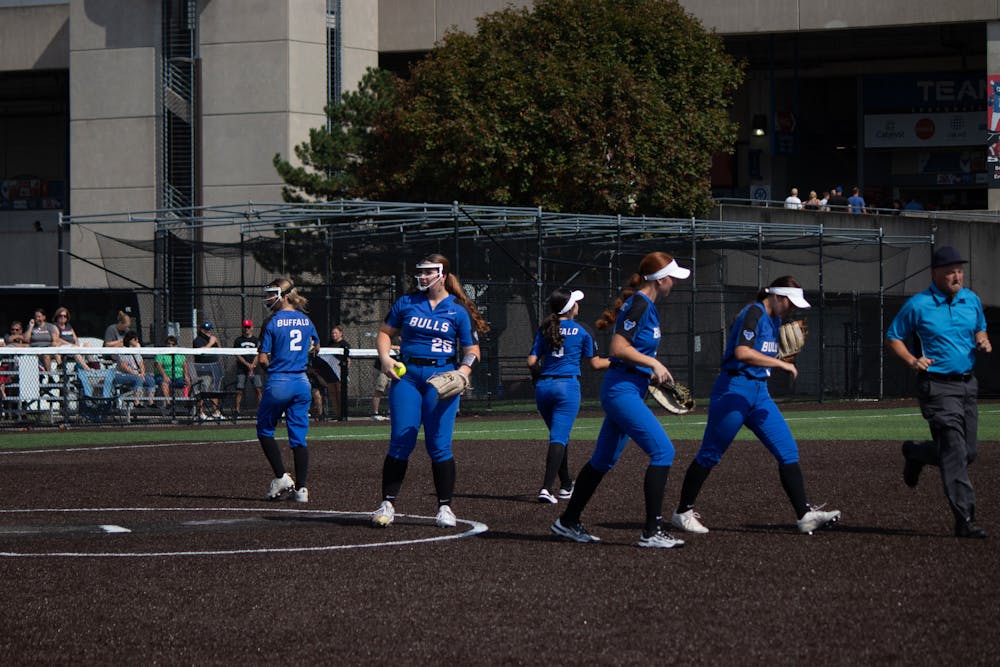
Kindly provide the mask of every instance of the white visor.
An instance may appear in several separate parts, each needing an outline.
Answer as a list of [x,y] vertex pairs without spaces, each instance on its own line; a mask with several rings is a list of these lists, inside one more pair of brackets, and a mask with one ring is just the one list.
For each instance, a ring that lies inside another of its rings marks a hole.
[[790,287],[770,287],[765,290],[766,293],[787,297],[797,308],[811,308],[809,302],[804,298],[804,294],[802,288]]
[[674,278],[683,279],[689,278],[690,270],[682,267],[677,264],[675,260],[671,260],[669,264],[653,274],[645,275],[643,279],[652,281],[661,279],[661,278],[669,276]]
[[577,290],[573,290],[567,302],[564,307],[560,310],[558,314],[560,315],[568,313],[572,309],[575,304],[584,298],[584,292]]

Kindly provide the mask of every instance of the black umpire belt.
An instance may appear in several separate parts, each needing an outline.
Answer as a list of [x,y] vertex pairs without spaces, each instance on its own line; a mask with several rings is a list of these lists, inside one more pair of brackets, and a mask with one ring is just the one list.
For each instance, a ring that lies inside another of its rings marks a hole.
[[744,378],[756,381],[764,381],[767,379],[765,377],[761,377],[750,374],[744,371],[735,370],[731,369],[726,369],[726,374],[731,377],[744,377]]
[[411,357],[401,357],[401,361],[405,364],[420,366],[441,366],[449,364],[452,360],[448,359],[419,358]]
[[967,382],[976,377],[973,372],[947,374],[941,373],[932,373],[923,371],[918,373],[918,378],[942,382]]

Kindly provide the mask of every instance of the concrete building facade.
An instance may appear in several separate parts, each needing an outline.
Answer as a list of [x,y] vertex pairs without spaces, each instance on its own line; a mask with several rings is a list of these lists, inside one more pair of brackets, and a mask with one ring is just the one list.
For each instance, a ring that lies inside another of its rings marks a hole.
[[[289,157],[312,129],[325,123],[324,106],[341,91],[353,89],[367,67],[383,66],[401,72],[452,28],[473,32],[477,16],[509,6],[530,6],[525,0],[0,0],[0,234],[14,243],[0,243],[0,284],[32,283],[56,284],[57,267],[29,261],[23,247],[54,248],[54,224],[60,210],[74,215],[155,209],[170,205],[176,192],[173,181],[188,163],[196,177],[188,197],[191,203],[221,204],[280,201],[282,184],[271,163],[276,152]],[[741,129],[734,156],[721,161],[716,176],[717,197],[783,199],[790,186],[802,192],[858,183],[880,206],[918,193],[931,204],[954,208],[1000,208],[991,196],[987,140],[975,125],[964,136],[927,148],[871,126],[878,122],[901,126],[917,114],[931,114],[955,134],[957,124],[987,120],[987,75],[1000,69],[995,43],[1000,0],[967,0],[959,3],[845,0],[770,0],[748,3],[681,0],[686,9],[724,37],[731,53],[747,61],[747,78],[732,107]],[[75,260],[62,266],[64,282],[81,287],[101,287],[102,269]],[[80,231],[64,241],[80,256],[90,256],[99,241]],[[193,87],[185,92],[172,84],[171,66],[195,72]],[[191,39],[189,58],[177,56],[171,42],[177,32]],[[124,225],[104,232],[126,238],[139,232]],[[183,144],[185,127],[193,133],[188,154]]]

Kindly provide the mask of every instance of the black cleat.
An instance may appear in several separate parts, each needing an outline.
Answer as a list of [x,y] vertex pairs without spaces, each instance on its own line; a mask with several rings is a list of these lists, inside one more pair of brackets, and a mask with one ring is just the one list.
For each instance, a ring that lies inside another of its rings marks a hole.
[[955,536],[960,538],[983,539],[987,538],[987,534],[985,530],[975,525],[972,520],[960,519],[956,519]]

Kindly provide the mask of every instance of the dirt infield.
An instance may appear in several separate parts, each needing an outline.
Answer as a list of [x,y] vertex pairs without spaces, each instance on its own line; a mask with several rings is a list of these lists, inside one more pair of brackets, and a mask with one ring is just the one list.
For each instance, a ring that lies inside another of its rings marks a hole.
[[[903,486],[897,442],[802,443],[802,461],[811,500],[845,512],[840,525],[812,536],[798,535],[773,462],[759,443],[737,443],[708,481],[697,506],[711,533],[688,537],[684,550],[638,550],[645,457],[632,445],[595,495],[583,519],[604,544],[580,545],[557,541],[547,530],[560,508],[534,502],[546,448],[537,442],[458,443],[458,518],[488,525],[482,534],[456,537],[475,528],[469,523],[448,531],[433,526],[434,501],[427,456],[417,450],[397,510],[408,515],[385,531],[371,529],[364,514],[376,508],[384,442],[314,443],[309,505],[261,502],[270,474],[256,442],[0,452],[0,543],[4,604],[0,613],[0,659],[6,664],[107,664],[115,662],[177,664],[654,664],[995,664],[1000,650],[1000,451],[996,442],[982,443],[980,459],[972,469],[982,524],[993,536],[984,542],[953,539],[950,516],[933,470],[915,491]],[[667,490],[668,512],[697,445],[681,441]],[[591,443],[573,443],[572,470],[584,463]]]

